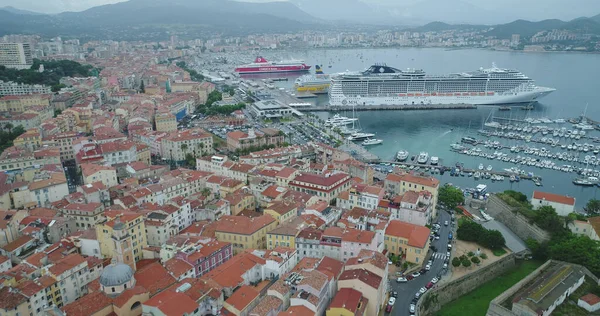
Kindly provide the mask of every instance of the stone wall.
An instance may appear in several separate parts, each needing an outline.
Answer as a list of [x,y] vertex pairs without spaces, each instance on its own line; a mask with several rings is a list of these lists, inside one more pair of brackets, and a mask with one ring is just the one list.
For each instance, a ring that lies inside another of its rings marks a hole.
[[524,241],[531,237],[541,243],[550,240],[550,234],[534,224],[530,224],[528,219],[520,214],[513,210],[514,209],[492,193],[489,198],[486,212],[496,220],[502,223],[509,228],[520,238]]
[[431,315],[438,311],[445,305],[472,291],[483,284],[499,276],[517,265],[515,261],[516,255],[511,254],[491,264],[455,280],[447,283],[442,284],[435,288],[425,293],[419,301],[417,305],[417,314],[422,316]]

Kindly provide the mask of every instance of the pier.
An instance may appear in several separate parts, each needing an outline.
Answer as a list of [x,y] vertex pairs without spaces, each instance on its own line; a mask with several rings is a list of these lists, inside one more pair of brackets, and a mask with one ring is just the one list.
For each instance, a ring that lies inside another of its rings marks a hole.
[[518,177],[523,180],[541,181],[541,177],[535,175],[531,176],[526,174],[521,174],[513,173],[502,170],[503,171],[495,170],[483,170],[473,169],[462,167],[450,167],[441,165],[421,164],[414,162],[410,162],[406,161],[402,162],[394,161],[380,161],[380,164],[385,164],[397,166],[414,167],[424,168],[427,169],[431,168],[436,169],[441,173],[445,173],[457,168],[462,172],[466,174],[471,173],[480,172],[484,173],[488,173],[492,175],[502,176],[508,178],[513,175]]
[[332,106],[328,105],[322,106],[316,106],[303,108],[297,110],[312,112],[325,112],[348,111],[353,109],[356,111],[392,111],[427,110],[439,110],[462,109],[477,109],[477,105],[467,104],[420,104],[418,105],[368,105],[346,106]]

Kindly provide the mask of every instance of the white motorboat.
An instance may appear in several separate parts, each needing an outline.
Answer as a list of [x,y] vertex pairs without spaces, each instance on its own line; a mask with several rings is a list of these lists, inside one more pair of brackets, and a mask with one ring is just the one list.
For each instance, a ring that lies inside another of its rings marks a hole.
[[483,170],[484,169],[484,165],[483,164],[479,164],[478,168],[479,170]]
[[383,141],[382,139],[378,139],[371,138],[364,140],[361,144],[364,146],[375,145],[383,143]]
[[401,161],[406,161],[409,156],[409,152],[407,151],[401,150],[397,152],[396,159],[397,160],[403,162]]
[[488,165],[486,170],[489,172],[490,170],[491,172],[493,167],[490,165]]
[[435,156],[432,156],[430,160],[430,164],[433,165],[437,165],[439,162],[439,158]]
[[358,133],[354,133],[350,135],[347,139],[351,141],[353,141],[364,140],[372,137],[376,135],[372,133],[364,133],[360,132]]
[[418,163],[421,164],[426,164],[429,159],[429,154],[426,152],[421,152],[418,157],[417,160]]
[[325,122],[325,126],[338,126],[347,125],[353,123],[353,122],[359,120],[356,118],[350,118],[342,116],[338,115],[340,114],[336,114],[331,118],[327,119]]

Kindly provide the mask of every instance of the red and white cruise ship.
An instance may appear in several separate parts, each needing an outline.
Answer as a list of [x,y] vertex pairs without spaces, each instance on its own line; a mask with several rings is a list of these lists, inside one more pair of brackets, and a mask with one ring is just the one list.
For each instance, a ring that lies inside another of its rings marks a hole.
[[305,64],[304,61],[296,60],[285,61],[275,62],[270,62],[263,58],[263,57],[258,56],[253,63],[242,65],[236,68],[235,71],[240,74],[247,74],[270,73],[297,72],[303,72],[307,71],[312,67]]

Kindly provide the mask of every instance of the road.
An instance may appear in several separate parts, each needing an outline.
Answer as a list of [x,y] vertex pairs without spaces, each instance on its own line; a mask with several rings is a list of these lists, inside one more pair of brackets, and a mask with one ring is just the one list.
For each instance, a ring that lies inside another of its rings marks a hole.
[[[391,281],[392,289],[391,291],[398,291],[398,296],[395,305],[391,313],[385,313],[386,315],[407,316],[411,315],[409,309],[411,302],[419,290],[424,287],[436,276],[448,277],[443,271],[444,260],[447,256],[448,233],[451,231],[451,218],[450,214],[442,210],[438,210],[438,221],[441,225],[440,234],[440,239],[432,241],[432,243],[437,249],[436,253],[430,251],[426,260],[425,259],[425,264],[432,256],[434,260],[431,269],[427,273],[405,283],[398,283],[394,280]],[[450,226],[444,226],[444,221],[448,221]],[[455,239],[455,234],[452,235]]]

